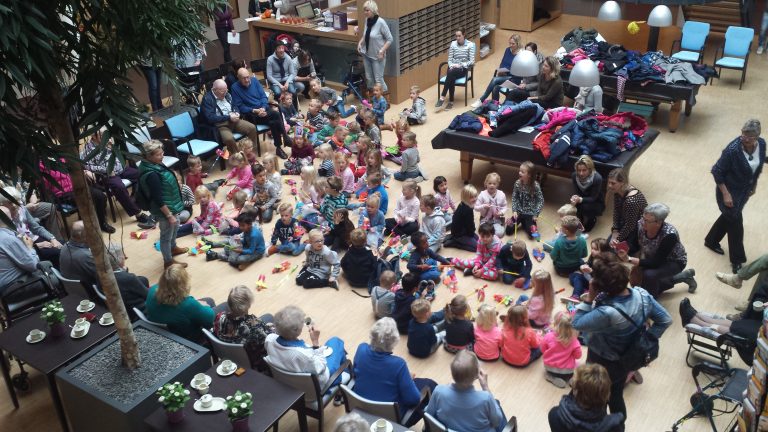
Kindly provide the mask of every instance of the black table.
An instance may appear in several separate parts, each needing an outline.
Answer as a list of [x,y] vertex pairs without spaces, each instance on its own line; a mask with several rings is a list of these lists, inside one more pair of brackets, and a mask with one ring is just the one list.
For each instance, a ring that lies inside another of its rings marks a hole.
[[[536,165],[538,170],[558,176],[570,178],[577,156],[569,156],[568,161],[564,166],[557,168],[546,167],[546,161],[540,151],[533,148],[532,142],[539,131],[519,132],[495,138],[466,132],[460,132],[447,129],[440,132],[432,141],[432,148],[437,149],[451,149],[460,151],[461,177],[465,184],[471,180],[473,161],[477,159],[508,165],[518,165],[524,161],[530,160]],[[654,129],[647,129],[642,139],[643,146],[623,152],[612,160],[604,162],[595,161],[595,168],[605,179],[610,171],[616,168],[623,168],[628,174],[632,164],[654,141],[659,136],[659,131]]]
[[[355,409],[351,411],[355,413],[362,417],[372,426],[375,422],[382,417],[379,417],[359,409]],[[392,432],[408,432],[412,430],[404,426],[387,419],[393,426]]]
[[[307,421],[304,409],[305,405],[303,392],[290,387],[254,370],[248,369],[245,374],[239,377],[233,374],[227,377],[221,377],[216,372],[216,364],[204,372],[212,378],[209,394],[224,398],[229,395],[233,395],[236,390],[251,392],[253,397],[253,413],[249,418],[249,427],[251,431],[265,431],[274,426],[276,431],[277,423],[288,410],[293,409],[297,411],[300,432],[307,432]],[[194,410],[192,399],[184,407],[184,419],[181,423],[172,424],[168,422],[164,409],[160,407],[147,417],[144,422],[151,430],[161,432],[169,431],[182,432],[190,432],[195,431],[206,432],[228,430],[230,424],[225,410],[208,413],[201,413]],[[192,390],[192,398],[199,397],[196,391]]]
[[[16,322],[0,334],[0,350],[6,351],[30,367],[39,371],[46,376],[52,399],[63,430],[68,432],[69,428],[55,381],[55,374],[59,369],[77,358],[108,337],[115,333],[115,325],[105,327],[98,324],[97,320],[107,309],[98,304],[89,312],[97,316],[96,320],[92,322],[87,335],[80,339],[71,339],[69,326],[82,315],[75,310],[82,298],[69,295],[61,300],[66,316],[67,334],[57,338],[52,337],[48,326],[40,317],[39,313],[26,317]],[[6,384],[15,408],[19,407],[18,400],[11,381],[9,363],[3,359],[0,363]],[[47,333],[45,339],[39,343],[31,344],[26,342],[26,337],[32,329],[39,329]]]
[[[696,96],[701,85],[684,82],[673,83],[649,82],[645,85],[636,81],[627,81],[623,93],[625,98],[656,103],[662,102],[671,104],[669,123],[668,127],[670,132],[675,132],[679,125],[680,115],[682,104],[685,103],[685,115],[689,117],[696,102]],[[614,75],[600,74],[600,84],[604,93],[613,95],[617,95],[618,77]],[[561,70],[561,77],[566,84],[570,75],[570,70]]]

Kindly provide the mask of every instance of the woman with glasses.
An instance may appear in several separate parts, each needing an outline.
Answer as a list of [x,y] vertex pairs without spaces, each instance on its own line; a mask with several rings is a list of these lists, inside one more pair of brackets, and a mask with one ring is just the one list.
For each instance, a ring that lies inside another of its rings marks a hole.
[[760,120],[750,119],[744,125],[741,130],[741,135],[728,144],[711,170],[716,183],[716,198],[721,214],[712,226],[705,239],[705,247],[723,256],[725,252],[720,245],[720,241],[728,234],[728,251],[733,273],[737,273],[747,260],[743,243],[744,232],[742,211],[750,197],[755,193],[757,182],[762,170],[763,163],[766,157],[766,143],[764,139],[760,138],[761,130]]

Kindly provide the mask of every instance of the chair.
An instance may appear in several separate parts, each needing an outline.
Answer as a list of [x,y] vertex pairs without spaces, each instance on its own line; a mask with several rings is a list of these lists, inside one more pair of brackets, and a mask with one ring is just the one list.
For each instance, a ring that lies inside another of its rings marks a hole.
[[[686,21],[683,26],[681,39],[673,41],[671,50],[672,54],[671,57],[687,62],[700,63],[703,59],[704,51],[707,37],[710,30],[710,24],[696,21]],[[679,51],[675,52],[676,44]]]
[[702,355],[716,359],[721,367],[725,368],[729,367],[728,361],[732,358],[734,348],[746,363],[751,364],[752,357],[751,353],[754,351],[755,343],[746,339],[731,333],[721,335],[707,328],[703,328],[695,324],[687,324],[685,328],[688,344],[689,344],[686,356],[686,362],[689,367],[696,367],[691,361],[692,355]]
[[[456,432],[450,429],[449,429],[431,415],[425,412],[424,416],[426,427],[426,432]],[[517,432],[517,424],[516,417],[514,416],[510,418],[502,432]]]
[[[133,130],[132,135],[138,142],[143,143],[152,139],[147,126],[142,126]],[[179,158],[172,156],[164,155],[162,164],[166,167],[171,168],[179,162]],[[143,151],[130,142],[126,142],[127,151],[131,154],[141,156],[143,155]],[[136,164],[138,167],[141,163],[141,161],[137,161]]]
[[251,70],[254,75],[258,77],[258,73],[262,73],[262,77],[259,79],[264,87],[268,88],[266,80],[266,75],[267,59],[258,59],[250,61]]
[[52,267],[52,271],[56,277],[60,280],[67,294],[84,299],[94,300],[95,296],[87,290],[87,288],[82,284],[80,280],[66,279],[56,268]]
[[340,389],[344,395],[346,411],[349,412],[354,409],[358,409],[379,417],[387,419],[399,424],[408,424],[416,413],[418,408],[424,405],[431,395],[431,391],[428,387],[424,387],[421,392],[421,396],[419,404],[415,407],[409,410],[401,417],[400,412],[400,408],[397,402],[381,402],[370,400],[359,395],[352,390],[349,386],[342,384]]
[[166,125],[172,138],[177,145],[176,149],[180,153],[188,155],[200,156],[207,155],[214,152],[219,146],[218,142],[212,141],[202,140],[194,138],[196,131],[190,113],[186,111],[182,113],[165,120]]
[[211,70],[206,70],[202,72],[201,76],[201,80],[202,84],[205,88],[205,91],[209,91],[212,89],[212,85],[214,81],[221,78],[227,74],[225,73],[221,73],[220,69],[209,69]]
[[324,420],[324,408],[333,400],[335,396],[340,390],[340,386],[332,386],[333,382],[340,376],[342,376],[342,383],[345,384],[353,383],[351,376],[343,371],[349,368],[351,371],[351,361],[347,360],[343,362],[337,371],[331,375],[323,388],[321,389],[317,374],[288,372],[275,365],[267,355],[264,359],[268,365],[273,378],[304,393],[304,397],[306,410],[306,414],[318,420],[318,431],[322,432]]
[[[470,65],[465,76],[460,78],[455,81],[455,87],[464,87],[465,91],[464,98],[465,106],[467,105],[468,101],[467,85],[470,85],[472,98],[474,98],[474,86],[473,73],[474,65]],[[441,85],[445,84],[446,77],[443,73],[443,69],[445,66],[447,74],[447,70],[448,62],[443,62],[439,64],[438,73],[438,85],[437,89],[438,93],[438,98],[440,98],[441,90]]]
[[203,333],[210,343],[212,348],[212,353],[215,358],[213,362],[226,359],[233,361],[239,366],[244,367],[250,367],[251,363],[248,355],[243,344],[239,344],[223,342],[219,339],[207,329],[202,329]]
[[742,74],[739,87],[740,91],[745,80],[749,57],[751,49],[751,44],[754,37],[754,29],[734,26],[729,26],[725,34],[725,42],[723,46],[719,47],[715,54],[714,67],[718,67],[718,73],[723,68],[730,69],[741,70]]
[[[693,409],[673,424],[672,431],[678,431],[680,425],[689,419],[699,415],[707,417],[714,432],[719,431],[713,419],[715,415],[719,416],[733,413],[741,406],[745,391],[750,380],[746,370],[734,368],[726,368],[706,362],[694,366],[692,373],[697,391],[689,398]],[[710,381],[702,387],[699,377],[702,373]],[[721,400],[725,403],[724,407],[714,402]],[[715,390],[715,393],[706,393],[710,390]],[[723,430],[736,430],[729,427]]]
[[166,330],[168,330],[168,326],[167,324],[155,322],[150,320],[146,317],[142,311],[135,307],[133,309],[134,314],[138,317],[138,319],[152,326],[153,326]]

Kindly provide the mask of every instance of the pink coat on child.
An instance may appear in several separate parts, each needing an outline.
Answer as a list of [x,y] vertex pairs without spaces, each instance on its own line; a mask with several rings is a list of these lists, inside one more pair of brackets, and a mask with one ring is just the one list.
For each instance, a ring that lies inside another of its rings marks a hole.
[[545,327],[549,325],[551,320],[551,311],[545,311],[544,308],[545,304],[542,296],[533,296],[528,302],[528,314],[529,320],[533,321],[538,327]]
[[557,332],[549,332],[543,337],[540,347],[542,354],[543,362],[546,370],[555,373],[572,373],[576,366],[576,361],[581,358],[582,354],[581,346],[575,334],[569,343],[563,345],[557,338]]
[[245,167],[236,167],[231,170],[227,175],[226,180],[228,181],[234,178],[237,178],[236,186],[242,189],[252,189],[253,174],[250,165],[246,165]]
[[502,335],[501,330],[498,326],[494,326],[489,330],[485,330],[476,325],[474,326],[475,341],[473,349],[478,358],[487,361],[497,360],[500,354],[500,350],[502,343]]

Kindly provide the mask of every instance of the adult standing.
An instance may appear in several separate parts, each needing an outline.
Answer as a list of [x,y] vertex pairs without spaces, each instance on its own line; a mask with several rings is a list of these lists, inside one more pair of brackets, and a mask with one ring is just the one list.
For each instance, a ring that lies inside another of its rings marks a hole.
[[464,29],[460,28],[455,33],[455,40],[451,42],[448,52],[448,68],[442,92],[435,106],[438,111],[442,108],[445,102],[445,96],[448,95],[448,102],[443,109],[448,110],[453,107],[454,94],[456,81],[461,78],[466,76],[469,68],[473,67],[475,59],[475,43],[466,39]]
[[[653,322],[647,331],[659,339],[672,322],[671,315],[646,291],[641,287],[628,288],[629,276],[626,267],[614,255],[604,255],[594,261],[589,291],[582,296],[582,302],[576,306],[576,311],[573,321],[573,327],[586,335],[589,341],[587,357],[587,362],[600,364],[607,370],[611,381],[611,390],[608,405],[611,413],[621,412],[627,418],[627,412],[623,396],[623,390],[629,371],[619,360],[621,355],[633,341],[636,336],[637,326],[642,325],[649,319]],[[627,320],[624,315],[628,316],[632,321]]]
[[560,76],[560,63],[554,56],[547,56],[541,66],[538,82],[539,81],[537,95],[533,96],[529,96],[529,100],[537,103],[545,109],[552,109],[563,105],[564,93],[562,80]]
[[391,402],[397,402],[402,414],[413,408],[419,407],[419,414],[411,416],[410,422],[404,426],[411,426],[421,418],[420,411],[425,407],[419,406],[421,389],[426,387],[433,391],[437,384],[433,380],[424,378],[413,378],[404,359],[393,354],[394,348],[401,339],[395,322],[392,318],[386,317],[378,320],[372,327],[370,331],[370,343],[362,343],[358,346],[354,360],[355,383],[354,391],[361,396],[374,401]]
[[158,222],[160,233],[160,249],[166,269],[173,264],[180,264],[183,268],[187,267],[186,263],[176,262],[173,257],[179,255],[187,253],[188,249],[176,246],[176,239],[179,226],[177,216],[184,210],[184,206],[178,182],[173,172],[162,164],[164,155],[163,144],[157,140],[150,140],[143,144],[145,159],[140,166],[139,193],[143,193],[150,203],[150,212]]
[[693,277],[695,273],[694,269],[684,270],[687,264],[687,255],[678,232],[674,226],[665,221],[670,211],[669,207],[661,203],[652,203],[645,208],[642,216],[638,223],[638,236],[629,240],[636,243],[640,253],[640,258],[630,257],[625,249],[618,249],[617,253],[620,259],[633,265],[632,271],[636,275],[638,280],[633,280],[633,284],[641,286],[655,298],[663,292],[672,288],[676,283],[685,282],[688,286],[688,292],[693,293],[698,285]]
[[230,45],[228,39],[229,31],[234,36],[237,34],[234,28],[232,10],[228,3],[214,9],[213,13],[215,21],[214,24],[216,33],[223,50],[224,63],[232,61],[230,50]]
[[603,178],[595,169],[594,162],[590,156],[583,155],[579,157],[574,165],[574,171],[571,176],[575,193],[571,196],[570,201],[577,209],[577,216],[584,226],[584,231],[589,232],[594,228],[598,217],[602,215],[605,208],[605,194],[603,188]]
[[290,146],[283,124],[282,117],[277,108],[269,105],[267,96],[258,80],[245,68],[240,68],[237,73],[238,82],[232,86],[231,90],[232,98],[232,104],[245,119],[254,124],[269,125],[275,147],[275,151],[276,155],[283,159],[287,159],[287,155],[281,146]]
[[393,41],[393,37],[387,24],[378,14],[378,6],[376,2],[372,0],[367,0],[363,6],[364,15],[366,19],[362,38],[358,43],[358,50],[363,56],[366,81],[368,89],[373,88],[374,84],[380,84],[383,92],[387,92],[388,88],[384,78],[384,71],[386,63],[386,52]]
[[217,78],[214,82],[210,91],[203,96],[200,111],[200,118],[201,122],[217,129],[221,138],[221,142],[228,148],[232,155],[240,150],[237,147],[233,132],[240,133],[247,136],[255,144],[258,138],[258,133],[254,124],[240,118],[240,114],[237,110],[232,101],[232,97],[228,90],[225,80]]
[[286,54],[287,44],[280,41],[277,45],[273,54],[268,57],[266,67],[266,75],[267,81],[276,99],[284,92],[288,92],[295,96],[297,87],[293,84],[296,76],[296,65],[292,58]]
[[521,44],[521,37],[517,34],[511,34],[508,41],[509,46],[505,50],[502,59],[494,77],[492,78],[483,94],[480,97],[472,106],[474,108],[479,108],[491,94],[494,88],[498,85],[500,85],[508,80],[518,85],[521,81],[521,78],[510,75],[511,65],[515,57],[522,47]]
[[[622,168],[617,168],[608,173],[607,190],[613,194],[614,201],[613,224],[611,229],[610,244],[614,248],[619,244],[637,236],[637,224],[642,215],[642,212],[648,204],[646,198],[640,191],[629,184],[628,176]],[[638,250],[630,245],[629,254],[632,255]]]
[[741,130],[741,135],[733,140],[722,152],[720,157],[711,170],[717,186],[716,191],[716,198],[721,214],[712,226],[705,239],[705,246],[718,254],[724,255],[724,250],[720,247],[720,242],[727,233],[728,236],[728,251],[733,273],[737,273],[746,261],[746,256],[743,243],[744,232],[742,211],[748,200],[755,192],[758,179],[762,171],[763,163],[766,157],[766,143],[764,139],[760,138],[761,130],[760,120],[750,119],[744,125]]
[[145,58],[141,58],[139,66],[147,82],[148,94],[149,101],[153,112],[163,108],[160,86],[162,78],[162,67],[153,63],[151,59]]

